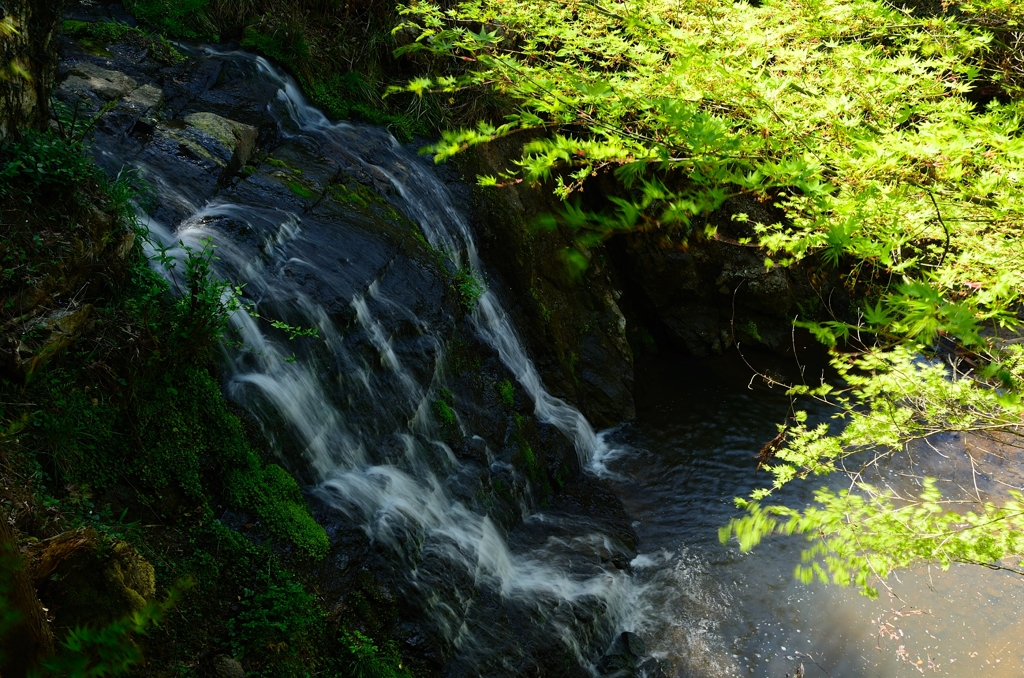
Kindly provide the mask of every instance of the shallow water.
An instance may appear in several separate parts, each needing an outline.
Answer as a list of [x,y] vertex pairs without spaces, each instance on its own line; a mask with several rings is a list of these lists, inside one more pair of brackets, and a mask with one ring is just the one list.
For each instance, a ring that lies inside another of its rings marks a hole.
[[[779,388],[771,389],[751,379],[751,370],[736,356],[699,361],[668,354],[637,361],[637,420],[604,436],[622,454],[605,465],[620,477],[614,486],[635,521],[641,554],[634,563],[639,581],[647,587],[632,622],[647,638],[650,651],[673,662],[679,676],[796,676],[801,665],[805,676],[1021,676],[1024,672],[1024,620],[1018,613],[1024,600],[1024,577],[974,566],[954,566],[948,571],[923,567],[890,580],[877,600],[866,599],[853,589],[796,582],[792,575],[803,543],[801,538],[774,538],[745,555],[734,544],[720,545],[716,530],[738,512],[731,500],[769,482],[766,472],[756,473],[754,455],[776,432],[775,424],[785,417],[789,403]],[[998,486],[996,475],[981,463],[1000,463],[1002,480],[1013,459],[982,459],[974,445],[976,475],[956,439],[933,444],[947,457],[943,463],[957,466],[962,485]],[[791,506],[806,504],[821,481],[789,486],[777,499]],[[758,368],[787,369],[785,360],[762,358]]]

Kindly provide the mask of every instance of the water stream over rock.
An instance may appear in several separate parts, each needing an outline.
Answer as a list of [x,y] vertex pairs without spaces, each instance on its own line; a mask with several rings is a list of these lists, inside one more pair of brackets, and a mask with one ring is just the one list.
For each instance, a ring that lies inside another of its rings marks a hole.
[[[392,632],[407,652],[445,676],[754,676],[809,675],[912,675],[921,669],[965,677],[980,668],[1012,676],[1024,660],[1008,642],[1020,623],[976,601],[966,620],[958,617],[966,588],[1015,610],[1024,594],[1000,573],[954,572],[935,586],[926,572],[909,573],[904,599],[869,603],[848,591],[792,584],[799,543],[780,539],[747,557],[717,543],[715,529],[735,513],[730,500],[761,483],[750,460],[786,409],[774,392],[748,390],[749,372],[660,354],[639,364],[637,421],[597,435],[580,411],[548,392],[498,292],[500,281],[483,267],[459,196],[428,163],[380,128],[331,122],[306,103],[291,79],[252,54],[205,50],[186,71],[164,74],[128,57],[117,62],[84,54],[69,59],[60,97],[84,97],[98,110],[99,94],[119,83],[121,101],[96,127],[94,151],[107,169],[138,168],[154,193],[144,218],[154,239],[180,260],[210,239],[217,246],[217,274],[241,286],[250,307],[231,316],[237,344],[225,352],[226,392],[257,418],[279,459],[307,486],[307,496],[332,540],[323,589],[344,608],[350,584],[372,570],[381,600],[397,595],[401,616]],[[469,306],[453,289],[453,276],[461,270],[492,286]],[[293,339],[255,315],[318,330],[318,337]],[[968,622],[997,640],[978,646],[956,622]],[[808,502],[812,488],[794,489],[782,499],[797,505]],[[496,387],[505,379],[517,385],[509,401]],[[220,520],[234,526],[247,521],[226,511]],[[168,276],[180,281],[181,265]]]
[[[138,121],[119,127],[116,115],[97,132],[98,157],[110,170],[135,166],[154,188],[155,202],[145,219],[153,239],[180,262],[167,276],[179,280],[187,249],[199,253],[209,241],[217,247],[217,274],[239,286],[251,308],[236,311],[230,319],[240,347],[227,350],[228,394],[258,416],[278,452],[300,450],[289,461],[327,515],[360,525],[373,544],[386,547],[404,572],[403,595],[416,600],[445,654],[449,675],[587,674],[619,629],[639,591],[628,572],[632,553],[628,526],[616,537],[587,517],[550,511],[539,515],[527,475],[536,481],[532,448],[518,469],[499,453],[493,431],[474,430],[448,386],[453,332],[464,315],[470,333],[498,358],[532,402],[538,427],[551,426],[571,442],[573,468],[588,468],[594,461],[599,439],[580,411],[548,393],[495,292],[485,289],[467,315],[451,302],[447,276],[460,270],[487,281],[466,221],[429,165],[382,129],[329,121],[305,101],[293,81],[259,57],[208,50],[199,66],[216,73],[217,85],[198,94],[179,118],[138,131]],[[489,516],[485,505],[502,477],[512,486],[519,516],[534,526],[511,548],[506,527]],[[242,138],[254,135],[274,136],[273,157],[240,182],[229,179]],[[292,341],[258,321],[258,314],[317,330],[319,338]],[[461,446],[480,446],[488,466],[462,462]],[[359,186],[386,196],[386,203]]]

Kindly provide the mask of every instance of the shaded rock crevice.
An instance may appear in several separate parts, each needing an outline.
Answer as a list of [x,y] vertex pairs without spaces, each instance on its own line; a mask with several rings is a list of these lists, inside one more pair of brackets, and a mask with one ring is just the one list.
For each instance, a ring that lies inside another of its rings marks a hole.
[[[621,286],[605,247],[579,248],[572,233],[566,228],[541,228],[537,218],[556,213],[563,207],[547,188],[518,184],[497,188],[476,188],[473,198],[474,225],[483,259],[499,274],[503,289],[497,290],[512,312],[541,375],[552,394],[576,405],[596,428],[611,427],[634,416],[632,350],[626,337],[626,319],[620,306]],[[459,160],[459,172],[471,183],[477,175],[498,175],[518,152],[518,142],[506,139],[473,149]],[[588,257],[585,267],[570,263],[577,256]]]
[[[623,284],[631,326],[628,334],[636,347],[646,344],[650,351],[660,345],[683,350],[694,356],[720,355],[738,344],[759,347],[782,354],[794,351],[794,321],[845,317],[849,310],[849,298],[838,269],[824,266],[814,257],[789,266],[779,265],[758,246],[749,222],[776,223],[782,218],[775,208],[745,196],[733,198],[706,219],[717,233],[711,238],[696,235],[686,239],[660,232],[636,232],[613,237],[606,245]],[[742,213],[747,219],[736,220]]]

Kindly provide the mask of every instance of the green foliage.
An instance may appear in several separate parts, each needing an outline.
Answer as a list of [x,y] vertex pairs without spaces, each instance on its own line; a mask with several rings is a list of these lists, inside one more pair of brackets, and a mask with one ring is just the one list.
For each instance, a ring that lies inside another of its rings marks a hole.
[[[540,133],[524,147],[517,170],[501,179],[554,180],[557,194],[567,198],[595,173],[613,171],[628,193],[602,212],[589,212],[567,203],[562,221],[599,237],[637,228],[671,230],[684,239],[700,224],[706,237],[716,237],[702,219],[731,196],[746,194],[778,205],[786,217],[777,223],[753,224],[762,245],[786,264],[820,252],[833,261],[853,262],[852,285],[865,277],[910,275],[948,300],[1006,288],[1003,261],[1019,277],[1014,231],[1022,222],[1017,176],[1022,165],[1019,104],[994,101],[981,111],[967,98],[982,77],[981,61],[993,37],[982,28],[944,17],[923,22],[872,0],[806,0],[796,3],[669,3],[641,0],[614,7],[525,3],[464,3],[446,11],[422,2],[403,10],[409,20],[399,30],[418,30],[422,38],[399,51],[459,58],[467,67],[409,82],[407,92],[495,89],[519,104],[504,123],[447,133],[432,149],[439,161],[470,146],[530,128]],[[976,302],[1005,322],[1015,292]],[[587,265],[574,254],[569,264]]]
[[[197,587],[180,607],[181,613],[168,620],[167,628],[170,656],[160,657],[166,663],[172,657],[177,658],[179,667],[196,664],[187,652],[208,652],[211,647],[239,659],[250,676],[272,678],[302,678],[309,675],[344,676],[348,667],[346,647],[335,633],[341,625],[336,615],[330,619],[314,586],[282,561],[273,543],[256,543],[208,516],[183,534],[185,555],[163,559],[158,553],[154,562],[159,574],[177,575],[186,571],[196,579]],[[356,588],[346,593],[350,601],[361,594]],[[158,643],[166,639],[153,638]]]
[[318,196],[313,190],[298,182],[290,181],[287,184],[288,188],[295,194],[303,199],[310,200]]
[[498,393],[503,403],[510,409],[514,408],[515,394],[514,387],[510,380],[504,378],[497,386]]
[[455,426],[457,422],[457,418],[453,409],[455,402],[454,394],[447,388],[441,387],[438,392],[439,398],[433,402],[433,410],[436,418],[443,428],[451,428]]
[[21,139],[3,147],[2,154],[3,161],[0,165],[0,196],[11,198],[17,193],[25,203],[42,202],[53,199],[56,195],[81,182],[95,182],[101,180],[101,174],[92,162],[85,155],[80,144],[69,142],[51,133],[29,132]]
[[124,7],[137,18],[167,36],[173,38],[217,40],[217,32],[208,15],[209,0],[126,0]]
[[536,457],[529,443],[522,441],[520,444],[520,450],[527,468],[532,478],[536,471],[537,466]]
[[763,341],[759,333],[757,325],[753,320],[749,320],[744,326],[744,329],[749,336],[754,340],[759,342]]
[[329,541],[325,532],[311,517],[300,489],[295,479],[279,466],[270,463],[260,470],[257,459],[253,454],[249,459],[251,468],[238,468],[229,472],[225,484],[228,495],[235,505],[248,508],[262,521],[269,532],[278,538],[290,541],[311,557],[319,560],[326,556],[329,546]]
[[720,535],[723,541],[735,534],[742,550],[748,550],[769,534],[804,534],[815,543],[802,553],[802,563],[795,568],[795,577],[806,584],[815,579],[844,586],[855,585],[868,597],[878,596],[873,580],[885,578],[895,569],[923,561],[934,562],[946,570],[952,562],[992,564],[1008,555],[1020,553],[1024,546],[1024,498],[1017,492],[1011,492],[1013,499],[998,507],[991,502],[981,504],[977,512],[945,509],[942,495],[936,488],[934,479],[926,479],[921,494],[915,498],[896,497],[866,484],[857,485],[858,492],[821,489],[815,495],[816,506],[801,510],[778,506],[763,507],[757,502],[740,502],[747,514],[722,528]]
[[371,124],[386,127],[402,142],[409,143],[415,135],[427,135],[429,131],[425,124],[408,112],[389,112],[377,98],[373,88],[357,71],[342,74],[333,74],[326,78],[311,78],[304,82],[306,91],[311,101],[333,119],[356,118]]
[[[930,488],[920,497],[897,496],[892,489],[866,484],[854,459],[892,458],[934,432],[977,430],[1019,432],[1023,375],[1017,335],[1024,277],[1020,235],[1024,222],[1024,148],[1020,27],[1024,8],[1011,0],[963,0],[912,13],[878,0],[766,0],[762,2],[634,0],[577,4],[515,0],[483,0],[440,6],[419,0],[400,10],[407,20],[395,30],[419,36],[398,50],[433,69],[400,88],[414,95],[492,92],[515,104],[503,121],[448,132],[430,149],[439,162],[470,147],[526,131],[530,136],[512,170],[480,183],[549,182],[565,203],[558,220],[577,231],[580,247],[628,230],[660,231],[667,241],[718,237],[707,217],[729,199],[740,195],[777,207],[777,222],[748,222],[771,267],[801,262],[810,267],[835,268],[860,306],[854,318],[801,323],[831,347],[846,389],[795,387],[792,397],[817,397],[839,408],[835,424],[808,427],[805,413],[781,428],[773,486],[817,474],[848,472],[855,490],[843,495],[822,490],[815,508],[762,507],[767,489],[740,503],[749,513],[722,532],[740,537],[744,549],[775,532],[800,532],[813,541],[799,576],[819,574],[872,591],[866,572],[881,577],[916,560],[986,562],[1024,550],[1016,534],[1017,497],[1000,506],[975,502],[971,512],[962,505],[940,510]],[[620,190],[593,212],[568,201],[599,173],[611,173]],[[927,363],[940,341],[972,365]],[[565,261],[576,272],[588,265],[584,251],[570,250]]]
[[[159,501],[164,493],[177,487],[192,501],[203,501],[213,488],[203,481],[204,470],[212,465],[222,473],[224,490],[233,506],[251,513],[270,534],[279,539],[290,541],[311,558],[322,559],[329,545],[325,531],[312,518],[295,480],[277,465],[263,463],[247,442],[239,420],[226,408],[217,383],[205,369],[178,367],[175,376],[152,386],[154,391],[139,393],[132,409],[125,413],[111,402],[98,403],[83,389],[67,386],[73,376],[63,371],[50,372],[39,383],[40,394],[53,404],[52,408],[36,413],[32,423],[38,452],[51,461],[57,481],[99,488],[109,487],[125,476],[136,479],[139,489],[153,488],[155,494],[139,497],[145,502]],[[134,440],[125,440],[119,431],[132,431]]]
[[331,184],[328,189],[334,199],[343,204],[352,204],[364,207],[376,198],[364,187],[358,184],[356,190],[352,190],[343,184]]
[[[33,373],[27,382],[0,378],[0,442],[4,449],[2,502],[33,505],[42,530],[85,524],[128,541],[156,567],[158,582],[193,576],[197,590],[184,592],[177,610],[154,626],[161,612],[153,606],[108,628],[92,628],[74,632],[45,675],[113,675],[145,652],[148,671],[193,676],[198,656],[212,648],[241,655],[250,675],[296,678],[311,675],[350,675],[369,666],[381,676],[403,675],[392,643],[357,658],[345,640],[345,624],[363,624],[365,617],[345,615],[344,624],[328,625],[325,611],[313,589],[291,570],[309,568],[327,552],[327,536],[311,517],[297,483],[281,467],[263,462],[243,424],[224,401],[213,367],[231,309],[239,307],[239,291],[213,275],[214,251],[210,243],[175,260],[164,250],[156,258],[171,270],[172,284],[154,271],[137,245],[126,259],[101,259],[101,274],[90,277],[81,300],[94,305],[90,321],[63,354]],[[0,147],[4,222],[10,229],[1,243],[3,297],[13,297],[62,262],[64,243],[88,238],[91,225],[114,216],[113,235],[147,235],[133,217],[132,200],[138,197],[129,175],[111,182],[83,158],[78,135],[33,134]],[[234,531],[212,517],[230,508],[252,521]],[[263,318],[251,308],[249,313],[292,336],[316,336],[314,331]],[[369,597],[375,608],[365,614],[387,619],[394,605]],[[0,634],[12,622],[11,608],[0,601]],[[10,570],[0,562],[0,580]]]
[[73,38],[90,38],[105,42],[115,42],[122,39],[133,29],[126,24],[118,22],[104,21],[91,22],[71,20],[65,20],[61,26],[61,31],[66,35]]
[[[281,671],[294,671],[301,665],[300,648],[315,643],[324,643],[328,617],[299,582],[285,578],[261,577],[254,589],[247,589],[240,603],[242,610],[229,624],[228,634],[233,655],[240,658],[255,650],[264,655],[268,650],[277,657],[265,670],[252,671],[253,676],[279,676]],[[357,630],[343,630],[339,632],[337,657],[331,664],[328,675],[350,678],[405,678],[409,675],[403,671],[399,654],[393,641],[387,643],[382,650],[370,637]]]
[[309,45],[301,26],[295,24],[268,28],[261,26],[250,26],[245,29],[241,43],[242,47],[256,50],[284,64],[295,64],[310,56]]
[[[41,666],[30,672],[30,678],[97,678],[124,675],[134,666],[142,662],[144,656],[133,638],[144,635],[161,621],[169,610],[177,604],[182,592],[190,587],[192,582],[181,580],[164,601],[148,603],[140,610],[100,628],[81,627],[73,629],[60,642],[55,654],[44,659]],[[13,572],[22,566],[20,557],[5,550],[0,553],[0,641],[20,624],[21,615],[10,602]]]
[[[236,507],[252,514],[273,537],[293,542],[305,555],[319,559],[327,553],[327,536],[311,517],[296,483],[277,465],[265,465],[249,445],[238,418],[230,412],[209,369],[223,339],[231,312],[239,307],[238,290],[213,276],[214,247],[208,241],[200,252],[186,248],[183,275],[177,275],[179,264],[164,248],[155,257],[173,273],[170,285],[154,272],[141,256],[134,260],[129,281],[116,308],[98,309],[99,321],[112,324],[115,333],[124,328],[128,336],[149,337],[144,356],[114,383],[119,393],[103,393],[88,370],[90,362],[110,349],[106,344],[120,340],[101,336],[98,347],[82,347],[81,362],[56,365],[33,377],[30,402],[48,403],[26,415],[31,433],[25,443],[56,483],[107,489],[130,477],[142,504],[160,503],[166,493],[181,492],[189,501],[204,502],[211,492],[225,491]],[[293,336],[315,333],[274,321],[270,323]],[[207,481],[211,468],[218,471],[219,484]]]
[[135,224],[134,211],[130,201],[137,189],[136,177],[128,171],[111,180],[87,159],[74,125],[64,125],[65,135],[27,130],[19,139],[9,139],[0,145],[0,200],[4,206],[3,223],[6,230],[0,244],[0,315],[18,311],[20,294],[50,279],[61,279],[74,269],[81,255],[75,243],[94,238],[92,230],[109,215],[115,218],[110,235],[118,235]]
[[528,418],[514,411],[513,418],[515,425],[513,437],[518,449],[518,461],[531,481],[536,482],[540,480],[542,497],[548,496],[551,490],[546,475],[539,472],[540,468],[537,457],[528,439],[527,434]]
[[7,37],[20,34],[17,27],[16,27],[13,16],[4,15],[0,20],[0,36]]
[[1016,430],[1024,410],[1019,392],[1024,380],[1024,350],[1017,346],[1008,349],[1009,358],[1000,365],[1002,390],[994,390],[977,374],[952,371],[942,361],[926,362],[911,348],[900,348],[869,351],[854,358],[838,355],[833,362],[847,386],[842,391],[826,384],[817,387],[797,386],[790,389],[792,396],[820,398],[837,407],[835,434],[826,423],[810,426],[806,412],[797,410],[789,426],[779,428],[785,439],[768,468],[774,479],[773,490],[793,480],[840,472],[850,474],[855,491],[821,489],[815,495],[817,506],[801,509],[761,505],[772,489],[755,490],[751,500],[736,500],[748,515],[733,520],[719,532],[723,542],[735,535],[742,550],[749,550],[770,534],[804,534],[814,544],[802,553],[805,564],[797,568],[797,576],[805,580],[813,576],[844,585],[855,583],[865,594],[876,595],[871,577],[886,578],[893,570],[925,559],[947,568],[951,562],[991,563],[1024,550],[1024,512],[1020,496],[1014,493],[1001,506],[977,496],[969,499],[943,499],[932,479],[924,479],[924,489],[917,497],[896,491],[889,483],[869,484],[865,479],[868,473],[903,453],[911,442],[944,432]]
[[467,266],[464,266],[455,271],[453,276],[452,285],[460,304],[465,311],[471,313],[476,309],[476,303],[485,291],[484,283],[478,278],[473,270]]
[[351,72],[343,74],[333,74],[329,78],[312,81],[308,88],[308,93],[312,102],[324,110],[327,115],[334,119],[348,119],[353,113],[353,106],[366,100],[371,90],[361,75],[355,72]]
[[433,408],[435,416],[442,426],[450,427],[456,425],[456,416],[450,405],[443,400],[438,399],[433,402]]
[[[313,638],[324,621],[324,613],[297,580],[262,578],[257,583],[258,589],[247,589],[240,603],[242,609],[238,616],[229,622],[228,634],[233,656],[244,657],[247,651],[270,652],[280,655],[275,663],[289,665],[297,660],[297,649]],[[253,675],[266,675],[260,671]]]
[[316,197],[316,193],[309,187],[297,181],[287,181],[288,186],[292,193],[304,200],[311,200]]
[[151,36],[139,29],[120,22],[106,21],[95,21],[91,22],[71,20],[65,20],[61,27],[62,33],[77,40],[87,47],[110,44],[114,42],[125,41],[149,50],[151,55],[156,61],[170,65],[181,63],[187,60],[186,56],[176,49],[165,39],[160,36]]
[[299,337],[308,337],[319,338],[319,329],[315,327],[310,327],[294,326],[280,320],[266,317],[261,315],[258,311],[254,302],[245,302],[243,305],[246,311],[252,318],[265,321],[273,328],[284,332],[289,340],[293,340]]
[[228,328],[230,314],[239,309],[241,289],[215,277],[213,270],[216,248],[211,238],[203,240],[201,251],[179,243],[185,254],[183,275],[177,275],[179,262],[170,252],[170,248],[157,244],[154,259],[171,274],[171,285],[175,290],[174,316],[171,324],[171,345],[179,349],[179,357],[207,360],[223,339]]
[[[66,678],[99,678],[124,675],[135,665],[143,662],[143,654],[132,637],[146,634],[151,627],[159,624],[169,610],[177,604],[181,592],[173,589],[165,601],[148,603],[145,607],[102,628],[77,628],[71,631],[63,641],[56,655],[44,660],[40,678],[47,676]],[[178,589],[187,588],[192,585],[187,581],[179,583]]]
[[383,650],[359,630],[344,632],[343,643],[347,652],[346,661],[348,669],[341,674],[347,678],[408,678],[409,674],[403,670],[399,654],[393,641],[388,641]]

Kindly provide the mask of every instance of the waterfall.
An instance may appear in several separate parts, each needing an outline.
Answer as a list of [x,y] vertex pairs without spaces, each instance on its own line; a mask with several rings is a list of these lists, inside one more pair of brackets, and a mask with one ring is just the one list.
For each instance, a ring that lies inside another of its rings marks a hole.
[[[226,192],[197,207],[176,189],[173,175],[132,158],[161,197],[189,215],[174,227],[149,219],[151,234],[165,244],[200,248],[207,237],[217,243],[218,275],[244,286],[245,294],[264,313],[319,330],[319,340],[296,357],[287,342],[268,332],[243,308],[232,315],[231,324],[245,349],[227,348],[228,394],[261,416],[276,446],[302,449],[314,475],[315,491],[329,504],[358,522],[375,543],[387,546],[408,565],[409,584],[421,592],[438,627],[470,667],[492,654],[492,629],[472,621],[474,600],[453,587],[444,595],[435,592],[439,578],[422,563],[436,561],[463,572],[480,589],[537,610],[583,667],[593,658],[592,639],[581,639],[574,605],[601,609],[600,633],[605,639],[625,622],[641,591],[625,572],[598,564],[582,572],[570,564],[570,554],[608,548],[609,538],[595,531],[521,550],[509,549],[503,529],[453,496],[446,480],[460,473],[460,462],[431,427],[431,406],[437,393],[446,346],[438,331],[376,282],[351,294],[343,283],[344,265],[334,253],[311,250],[305,238],[311,225],[306,214]],[[383,130],[330,121],[306,102],[294,82],[262,59],[241,53],[210,53],[208,57],[245,64],[279,89],[270,109],[284,138],[309,147],[328,160],[363,168],[390,183],[396,208],[418,223],[427,242],[457,269],[468,267],[479,280],[486,279],[469,226],[430,167]],[[548,393],[509,316],[493,291],[485,290],[471,313],[472,328],[495,352],[533,400],[537,418],[556,427],[573,442],[582,468],[590,468],[601,443],[581,412]],[[425,364],[434,364],[434,374],[423,374],[396,352],[392,333],[399,324],[420,337]],[[328,309],[302,287],[310,277],[340,300]],[[367,403],[374,416],[355,425],[345,403]],[[347,314],[351,323],[339,328],[338,318]]]
[[[751,457],[791,404],[781,395],[756,391],[719,362],[697,366],[663,354],[644,366],[646,406],[640,422],[597,434],[578,410],[548,393],[499,295],[486,289],[470,314],[453,318],[434,254],[446,258],[443,266],[487,280],[467,222],[432,167],[380,128],[331,122],[304,100],[293,81],[251,54],[207,52],[200,77],[175,91],[165,78],[168,110],[215,113],[257,125],[275,154],[242,181],[218,187],[219,166],[181,143],[182,120],[126,127],[122,109],[95,127],[97,160],[112,171],[134,164],[154,190],[153,213],[140,217],[150,231],[149,255],[159,251],[181,260],[211,239],[217,246],[216,276],[242,286],[247,306],[229,318],[237,341],[224,346],[225,392],[260,421],[275,453],[296,473],[331,540],[332,551],[319,567],[324,598],[335,612],[370,603],[371,632],[399,619],[394,635],[405,655],[444,672],[445,678],[603,675],[802,676],[804,660],[833,675],[896,675],[916,650],[941,647],[948,671],[1001,653],[1015,642],[1014,618],[995,608],[1019,609],[1000,573],[950,572],[935,591],[930,572],[908,572],[899,597],[936,613],[899,623],[919,645],[878,646],[877,620],[892,619],[890,605],[871,606],[846,590],[788,584],[797,540],[779,538],[751,559],[719,544],[716,529],[736,514],[728,497],[757,487]],[[534,403],[535,416],[572,440],[582,469],[615,480],[615,491],[630,513],[597,519],[604,482],[566,487],[550,509],[535,502],[518,442],[522,397],[503,411],[484,403],[488,418],[471,411],[470,397],[512,376]],[[343,174],[363,184],[372,183],[390,204],[416,223],[355,225],[353,219],[372,219],[371,209],[344,207],[339,199],[315,201],[288,182],[325,187]],[[628,629],[644,635],[650,655],[638,666],[609,645],[616,632]],[[291,342],[246,308],[295,325],[317,328],[319,336]],[[455,374],[460,341],[471,334],[470,352],[485,365],[472,380]],[[775,497],[782,504],[804,507],[813,501],[814,487],[792,484]],[[628,520],[647,548],[625,565],[622,556],[633,553],[614,539],[629,532]],[[962,603],[964,589],[1000,604],[985,610]],[[963,637],[964,618],[978,628],[978,645]],[[436,406],[446,400],[453,406],[443,426]],[[183,265],[159,272],[180,284]],[[235,105],[232,95],[255,91],[248,104]],[[972,478],[980,458],[965,455]],[[1012,672],[1013,657],[1004,654],[1002,666]],[[367,584],[362,569],[378,568]],[[811,415],[825,422],[831,410]],[[524,517],[509,533],[512,516]],[[497,432],[483,427],[500,419]]]
[[[448,191],[436,176],[423,167],[410,152],[389,135],[387,143],[376,146],[373,159],[358,157],[359,162],[372,167],[386,177],[399,195],[404,213],[417,221],[429,243],[446,255],[457,269],[467,265],[478,279],[484,280],[482,266],[468,225],[460,212],[453,207]],[[534,401],[538,418],[555,426],[574,442],[581,468],[590,466],[599,442],[594,430],[584,416],[577,409],[547,392],[533,362],[529,357],[507,313],[492,290],[485,289],[472,314],[477,331],[499,355]],[[340,153],[351,154],[351,135],[362,133],[348,123],[333,123],[305,100],[295,83],[260,58],[257,62],[262,72],[280,84],[279,97],[284,104],[291,124],[303,133],[316,135]]]

